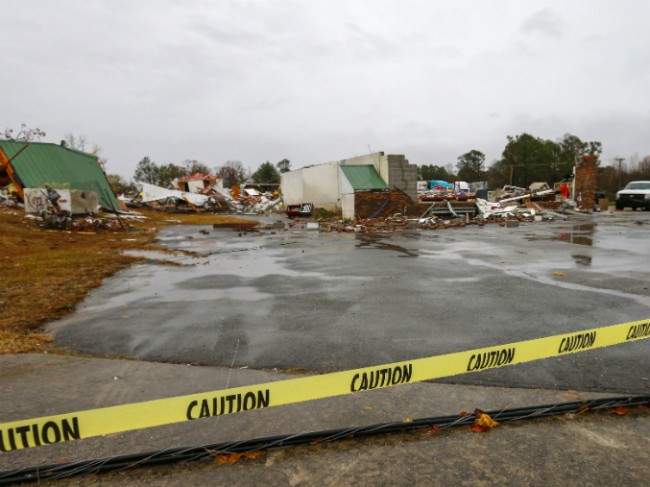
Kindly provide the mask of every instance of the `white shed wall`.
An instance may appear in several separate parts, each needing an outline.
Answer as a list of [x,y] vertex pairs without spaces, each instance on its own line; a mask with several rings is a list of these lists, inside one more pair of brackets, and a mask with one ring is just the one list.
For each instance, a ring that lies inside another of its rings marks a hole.
[[339,165],[338,167],[338,174],[340,185],[340,189],[339,191],[341,195],[354,194],[354,189],[343,171]]
[[281,188],[285,205],[290,205],[301,204],[305,202],[303,196],[303,169],[299,169],[281,174]]
[[303,168],[303,196],[306,202],[312,202],[314,206],[334,211],[340,209],[339,178],[339,169],[338,162],[331,162],[314,166]]
[[339,162],[332,162],[303,168],[281,174],[281,186],[285,204],[290,205],[312,202],[315,207],[323,208],[332,211],[340,210]]
[[356,218],[355,203],[355,194],[354,193],[350,194],[341,194],[341,208],[342,218],[352,220]]

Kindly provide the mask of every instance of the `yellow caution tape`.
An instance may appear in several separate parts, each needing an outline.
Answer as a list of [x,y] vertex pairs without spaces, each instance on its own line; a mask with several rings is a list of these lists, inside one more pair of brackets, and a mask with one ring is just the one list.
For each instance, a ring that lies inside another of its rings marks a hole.
[[501,345],[394,363],[338,372],[168,398],[10,422],[0,424],[0,453],[9,451],[163,425],[312,400],[469,373],[620,344],[650,337],[650,319]]

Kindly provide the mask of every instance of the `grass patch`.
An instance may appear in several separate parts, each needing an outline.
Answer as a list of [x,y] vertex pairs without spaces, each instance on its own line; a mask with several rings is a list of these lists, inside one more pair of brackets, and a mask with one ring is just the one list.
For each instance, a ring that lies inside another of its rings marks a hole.
[[321,208],[314,208],[312,212],[312,217],[317,220],[326,220],[341,219],[341,212],[332,211]]
[[52,338],[41,330],[44,324],[59,319],[73,311],[77,303],[85,297],[89,291],[100,285],[105,278],[134,263],[144,261],[142,257],[125,255],[124,250],[145,250],[168,251],[155,245],[157,231],[167,226],[178,224],[205,225],[239,220],[228,216],[201,214],[170,214],[148,210],[139,211],[148,218],[141,222],[129,221],[130,231],[73,232],[44,230],[38,227],[34,220],[26,219],[23,210],[0,208],[0,261],[4,270],[0,285],[0,353],[42,352],[51,348]]

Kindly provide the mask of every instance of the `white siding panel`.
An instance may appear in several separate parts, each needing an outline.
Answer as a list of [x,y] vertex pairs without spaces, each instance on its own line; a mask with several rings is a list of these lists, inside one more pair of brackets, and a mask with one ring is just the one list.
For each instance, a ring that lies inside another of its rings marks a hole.
[[285,205],[290,205],[301,204],[305,201],[303,197],[303,173],[304,169],[298,169],[298,170],[287,172],[281,174],[281,188]]

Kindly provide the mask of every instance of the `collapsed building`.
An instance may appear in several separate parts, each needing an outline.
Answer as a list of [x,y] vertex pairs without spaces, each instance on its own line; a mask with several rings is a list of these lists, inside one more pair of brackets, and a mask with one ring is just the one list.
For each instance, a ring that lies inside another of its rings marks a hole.
[[24,202],[27,208],[43,208],[46,203],[46,188],[54,189],[60,192],[65,192],[67,201],[72,205],[70,210],[79,207],[81,212],[94,213],[98,206],[113,212],[119,211],[120,207],[97,157],[93,155],[53,143],[27,142],[8,140],[0,140],[0,187],[5,188],[7,195],[16,195]]
[[239,186],[229,189],[224,188],[222,178],[215,175],[198,173],[171,182],[171,187],[167,188],[143,182],[136,182],[140,188],[139,194],[133,198],[124,198],[125,202],[128,206],[137,208],[144,205],[154,209],[170,212],[207,212],[262,213],[270,211],[281,204],[283,200],[279,193],[262,193],[252,188],[240,188]]
[[527,188],[509,186],[490,192],[486,182],[473,183],[436,181],[424,184],[417,179],[417,166],[410,164],[403,155],[386,155],[382,151],[363,156],[304,167],[281,175],[281,185],[289,216],[309,216],[304,209],[320,208],[338,213],[343,219],[338,221],[321,221],[320,228],[326,231],[369,232],[391,232],[409,228],[433,229],[463,227],[467,225],[483,226],[488,223],[497,223],[504,226],[516,226],[521,222],[565,219],[572,214],[577,214],[577,204],[569,198],[556,198],[557,191],[544,182],[534,182]]
[[417,166],[408,162],[404,155],[388,155],[383,152],[375,152],[367,155],[304,167],[281,175],[281,186],[285,204],[289,207],[309,202],[316,207],[342,214],[343,219],[355,219],[372,207],[377,211],[376,204],[367,205],[368,199],[377,199],[381,201],[380,206],[384,205],[380,213],[388,213],[392,210],[401,210],[405,204],[410,206],[417,202]]

